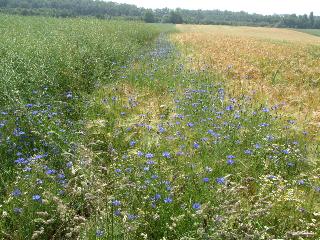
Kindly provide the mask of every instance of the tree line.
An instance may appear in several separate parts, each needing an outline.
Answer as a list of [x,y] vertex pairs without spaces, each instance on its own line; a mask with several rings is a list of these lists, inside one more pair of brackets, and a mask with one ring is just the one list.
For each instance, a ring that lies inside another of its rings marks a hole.
[[150,23],[173,23],[177,24],[181,23],[192,24],[238,25],[255,26],[264,26],[288,28],[311,28],[320,29],[320,17],[316,16],[312,13],[303,15],[290,14],[282,15],[276,14],[272,15],[250,14],[244,11],[238,12],[214,10],[195,10],[179,9],[171,10],[167,8],[154,10],[142,8],[129,4],[120,4],[112,2],[107,2],[99,0],[0,0],[0,11],[4,13],[27,15],[41,15],[59,17],[91,16],[106,19],[115,18],[119,18],[129,20],[143,20]]

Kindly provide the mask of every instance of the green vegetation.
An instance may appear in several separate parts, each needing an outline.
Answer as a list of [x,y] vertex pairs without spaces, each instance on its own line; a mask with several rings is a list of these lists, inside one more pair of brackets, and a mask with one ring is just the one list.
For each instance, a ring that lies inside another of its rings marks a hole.
[[2,173],[0,177],[0,238],[7,239],[219,239],[247,239],[302,238],[319,239],[319,197],[320,191],[318,154],[313,143],[308,141],[307,133],[295,130],[295,120],[283,118],[278,111],[278,106],[262,106],[243,94],[234,98],[229,92],[221,76],[206,71],[205,65],[200,71],[190,69],[196,59],[185,59],[168,39],[167,34],[175,31],[174,26],[90,19],[56,19],[40,17],[22,17],[1,15],[0,62],[0,91],[0,148]]
[[312,35],[319,36],[320,38],[320,30],[316,29],[300,29],[299,31],[307,33]]
[[112,18],[132,20],[144,20],[147,22],[153,22],[199,24],[228,25],[263,26],[290,28],[309,28],[320,29],[320,16],[314,16],[312,12],[310,14],[298,15],[294,14],[288,15],[271,15],[251,14],[244,12],[237,12],[214,10],[193,10],[181,9],[171,10],[167,8],[155,10],[140,8],[134,5],[122,4],[111,2],[88,0],[4,0],[0,0],[0,11],[6,13],[28,15],[40,15],[60,17],[91,16],[108,19]]
[[[93,19],[56,19],[40,17],[23,17],[0,15],[0,79],[0,143],[1,165],[0,188],[0,209],[2,217],[0,221],[0,238],[29,239],[37,231],[42,231],[41,227],[46,226],[43,231],[46,237],[53,235],[57,239],[61,239],[66,230],[66,224],[69,228],[74,224],[72,216],[81,215],[86,211],[83,206],[84,196],[72,196],[63,194],[71,177],[71,170],[72,163],[80,153],[85,123],[84,118],[90,95],[99,85],[114,81],[119,77],[119,71],[126,63],[159,34],[159,29],[155,26],[132,22],[104,21]],[[37,212],[45,212],[51,222],[47,225],[37,222]],[[66,209],[58,209],[63,205]]]

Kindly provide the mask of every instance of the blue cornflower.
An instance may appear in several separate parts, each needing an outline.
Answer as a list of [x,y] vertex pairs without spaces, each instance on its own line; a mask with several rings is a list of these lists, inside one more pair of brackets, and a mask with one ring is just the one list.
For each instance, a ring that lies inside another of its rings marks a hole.
[[235,159],[235,156],[233,155],[229,155],[228,154],[227,159]]
[[50,169],[46,171],[47,176],[48,175],[52,175],[56,173],[56,170]]
[[113,200],[112,203],[114,206],[120,206],[121,204],[122,203],[118,200]]
[[199,210],[201,208],[201,204],[199,203],[194,203],[192,207],[193,207],[194,210]]
[[17,197],[21,196],[22,193],[20,189],[15,189],[11,194],[12,196]]
[[289,151],[286,149],[281,151],[285,154],[289,154]]
[[295,121],[293,120],[288,120],[288,123],[291,124],[295,124]]
[[165,132],[165,128],[164,128],[160,126],[159,125],[158,130],[160,133],[164,133]]
[[121,169],[115,169],[116,174],[117,173],[121,173]]
[[252,151],[250,150],[245,150],[244,153],[248,155],[251,155],[252,153]]
[[66,97],[69,99],[71,99],[73,97],[72,92],[71,93],[70,91],[66,93]]
[[121,212],[118,208],[116,211],[115,209],[114,215],[119,216],[121,215]]
[[154,157],[155,156],[151,153],[148,153],[144,156],[148,159],[150,159]]
[[231,105],[230,105],[226,107],[227,112],[228,111],[232,111],[234,107]]
[[184,117],[184,115],[180,114],[179,113],[176,117],[180,119],[183,119]]
[[210,129],[209,131],[208,129],[208,133],[215,137],[219,137],[221,135],[217,133]]
[[14,208],[13,211],[15,214],[21,214],[22,212],[22,208]]
[[267,135],[266,137],[268,141],[272,141],[276,138],[275,137],[271,135]]
[[27,166],[22,170],[25,172],[31,172],[32,168]]
[[65,175],[61,173],[56,176],[60,179],[64,179],[65,177]]
[[127,214],[128,220],[134,220],[138,217],[136,215],[132,214]]
[[261,147],[261,145],[257,143],[256,145],[255,143],[255,148],[258,149],[262,148]]
[[1,123],[0,121],[0,128],[3,128],[5,126],[6,122],[2,121]]
[[234,160],[230,159],[228,159],[227,162],[228,165],[232,165],[236,162]]
[[185,154],[183,153],[185,152],[179,151],[176,153],[177,156],[181,156]]
[[26,104],[26,107],[29,108],[33,107],[33,104]]
[[267,127],[271,124],[266,123],[262,123],[258,125],[261,127]]
[[32,200],[40,202],[42,199],[40,195],[33,195],[32,198]]
[[267,107],[265,107],[261,110],[264,112],[266,112],[266,113],[270,111]]
[[187,126],[191,128],[194,127],[194,124],[190,122],[188,124],[187,122]]
[[103,237],[104,235],[104,231],[100,230],[98,230],[96,231],[96,235],[99,239],[99,237]]
[[172,198],[168,197],[164,199],[164,203],[171,203],[173,201]]
[[206,177],[202,179],[204,181],[202,182],[208,183],[210,181],[208,177]]
[[68,162],[66,165],[67,168],[72,168],[73,164],[72,162]]
[[44,157],[44,155],[36,155],[34,158],[35,160],[40,159]]
[[141,157],[145,154],[143,152],[139,151],[138,150],[137,154],[140,158]]
[[271,180],[274,179],[276,179],[276,176],[272,175],[269,175],[267,178]]
[[305,181],[303,180],[299,180],[297,181],[298,185],[304,185],[305,183]]
[[154,201],[161,199],[161,195],[157,193],[157,195],[156,193],[153,199],[156,200]]
[[152,160],[148,160],[146,163],[149,165],[154,165],[155,163],[156,162]]
[[196,142],[194,142],[193,146],[196,150],[197,149],[201,146]]
[[163,152],[162,156],[168,159],[171,157],[170,153],[168,152]]
[[36,182],[36,184],[40,185],[43,184],[43,180],[39,179],[37,179]]
[[131,140],[129,144],[130,146],[131,147],[132,147],[136,145],[136,141],[132,140],[132,142]]
[[22,135],[26,135],[24,134],[26,133],[19,128],[16,128],[15,130],[14,128],[13,135],[18,137]]
[[288,161],[287,166],[292,167],[296,164],[293,164],[295,163],[289,162]]
[[225,184],[225,178],[223,177],[219,177],[221,178],[216,178],[216,181],[217,183],[223,185],[221,184]]

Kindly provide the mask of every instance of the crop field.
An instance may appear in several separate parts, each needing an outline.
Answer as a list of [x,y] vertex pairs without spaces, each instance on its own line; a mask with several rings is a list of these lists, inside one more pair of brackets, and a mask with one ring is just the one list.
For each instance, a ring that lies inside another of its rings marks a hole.
[[196,59],[192,64],[197,68],[205,67],[222,74],[229,80],[228,84],[231,90],[240,94],[245,93],[253,95],[262,102],[272,105],[283,105],[284,109],[299,120],[300,123],[304,123],[304,127],[314,132],[318,131],[320,127],[320,59],[319,55],[320,47],[320,38],[315,36],[292,30],[282,29],[244,27],[214,26],[184,26],[182,25],[178,28],[184,33],[176,35],[175,40],[181,44],[187,57]]
[[305,239],[317,240],[320,236],[320,155],[317,131],[319,124],[319,64],[320,38],[300,32],[262,28],[244,28],[171,25],[91,19],[87,18],[62,19],[0,15],[0,239],[84,239],[162,240]]
[[318,29],[302,29],[299,31],[306,33],[317,36],[320,36],[320,30]]

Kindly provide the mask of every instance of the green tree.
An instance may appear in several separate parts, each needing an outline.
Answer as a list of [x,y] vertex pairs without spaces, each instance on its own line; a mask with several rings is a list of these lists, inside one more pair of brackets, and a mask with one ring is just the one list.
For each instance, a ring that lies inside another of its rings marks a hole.
[[181,15],[175,11],[170,11],[169,14],[165,15],[163,19],[163,22],[168,23],[179,24],[183,23],[183,20]]
[[313,12],[310,12],[309,19],[310,24],[310,28],[314,28],[314,22],[315,24],[314,18],[314,16]]
[[6,7],[7,5],[8,0],[0,0],[0,7]]
[[144,17],[144,21],[147,23],[153,23],[155,22],[155,18],[152,10],[149,10],[145,12]]

